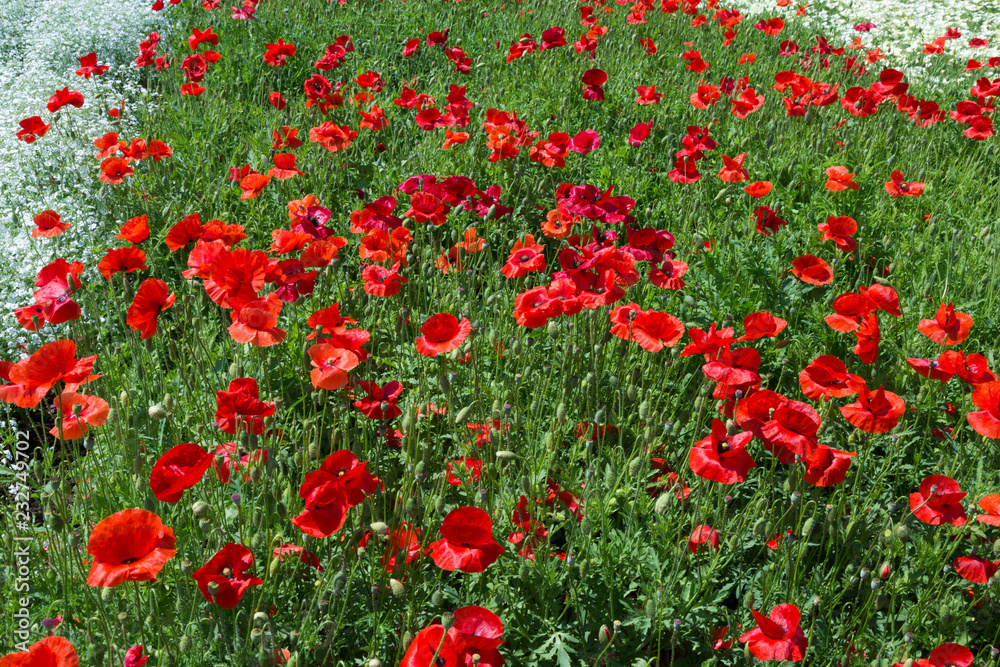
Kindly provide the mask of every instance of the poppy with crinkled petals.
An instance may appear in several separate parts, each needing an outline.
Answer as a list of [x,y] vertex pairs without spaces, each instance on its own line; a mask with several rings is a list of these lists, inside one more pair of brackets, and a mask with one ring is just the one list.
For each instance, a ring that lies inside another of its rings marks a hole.
[[114,185],[123,183],[126,176],[132,175],[134,171],[127,160],[123,158],[113,156],[106,158],[101,162],[99,180],[110,185]]
[[[225,544],[206,564],[191,574],[203,596],[208,602],[216,604],[225,609],[234,609],[245,593],[251,587],[265,584],[260,578],[245,574],[252,568],[254,561],[253,553],[247,547],[230,542]],[[217,587],[215,593],[210,592],[208,583],[215,583]]]
[[735,339],[735,341],[751,341],[766,337],[775,337],[785,329],[787,325],[787,321],[777,317],[767,311],[750,313],[743,320],[745,330],[745,334]]
[[1000,381],[993,381],[976,386],[972,393],[971,398],[974,405],[981,409],[977,411],[970,411],[967,415],[968,422],[977,433],[987,438],[1000,439]]
[[689,466],[694,473],[703,478],[725,484],[732,484],[744,481],[749,471],[757,465],[745,448],[754,435],[749,432],[744,432],[728,437],[725,424],[717,418],[713,420],[710,435],[695,443],[689,452]]
[[856,456],[855,452],[840,451],[824,445],[820,445],[805,457],[806,468],[803,479],[806,483],[820,487],[836,486],[844,481],[852,458]]
[[239,184],[243,192],[240,199],[244,201],[258,196],[271,180],[272,175],[256,174],[249,174],[241,179]]
[[743,191],[747,194],[754,198],[760,198],[770,193],[773,188],[773,184],[768,181],[757,181],[746,186]]
[[[706,363],[702,368],[704,375],[713,381],[733,385],[740,385],[759,382],[760,378],[757,372],[761,362],[761,357],[758,351],[750,347],[731,350],[727,346],[716,360]],[[688,345],[685,349],[686,352],[692,345]]]
[[966,514],[961,502],[968,494],[961,491],[959,484],[953,479],[943,475],[930,475],[922,481],[919,492],[910,493],[910,507],[915,517],[922,522],[935,526],[945,523],[956,526],[960,526],[966,524]]
[[471,332],[471,322],[464,318],[460,321],[453,315],[449,313],[440,313],[430,317],[421,327],[420,331],[423,335],[415,341],[416,350],[423,356],[434,357],[451,351],[459,347]]
[[718,176],[721,180],[727,183],[738,183],[749,179],[749,173],[743,166],[747,153],[741,153],[733,159],[726,155],[722,155],[722,159],[724,164],[723,168],[719,171]]
[[327,344],[318,344],[309,348],[308,353],[313,369],[310,376],[313,386],[318,389],[335,390],[346,386],[348,382],[348,372],[358,365],[358,356],[349,350],[334,347]]
[[826,223],[820,223],[817,227],[822,234],[820,238],[821,241],[833,241],[837,247],[843,252],[848,253],[853,252],[857,247],[857,243],[853,236],[857,231],[857,225],[855,220],[847,216],[829,216]]
[[55,211],[47,209],[34,216],[33,221],[36,227],[31,230],[31,234],[33,238],[43,237],[48,238],[60,235],[70,228],[70,224],[62,221],[60,215]]
[[822,398],[827,401],[831,398],[841,398],[851,396],[858,393],[860,385],[864,383],[863,379],[847,372],[846,366],[842,360],[832,355],[824,355],[815,359],[800,372],[799,377],[800,385],[805,396],[811,400],[818,401]]
[[923,194],[924,182],[912,182],[908,183],[903,181],[904,175],[900,170],[893,170],[891,173],[891,180],[885,183],[885,190],[893,199],[903,196],[920,196]]
[[905,403],[899,396],[880,387],[872,394],[866,385],[862,384],[859,388],[859,396],[856,402],[839,408],[841,413],[847,421],[861,430],[870,433],[885,433],[895,427],[899,419],[905,411]]
[[275,166],[268,173],[269,176],[282,180],[288,179],[294,176],[303,174],[304,173],[295,166],[296,156],[291,153],[280,153],[273,156],[273,162]]
[[143,214],[130,219],[123,224],[119,232],[120,233],[113,238],[125,240],[133,244],[138,244],[148,239],[150,235],[147,215]]
[[806,283],[818,286],[823,286],[832,283],[833,279],[833,271],[829,264],[817,256],[810,254],[806,254],[793,259],[791,273],[798,279]]
[[738,98],[731,98],[731,111],[733,115],[740,119],[744,119],[750,114],[761,108],[765,100],[763,95],[757,94],[754,88],[748,87],[742,91]]
[[755,230],[759,233],[765,236],[771,236],[775,234],[783,227],[787,225],[787,221],[779,216],[771,207],[764,205],[760,205],[755,208],[752,217],[755,221]]
[[417,632],[407,649],[398,667],[427,667],[431,665],[438,667],[459,667],[458,651],[461,646],[461,641],[453,628],[446,631],[442,625],[433,624]]
[[127,581],[154,581],[164,566],[176,553],[174,532],[163,524],[157,514],[141,509],[126,509],[111,515],[99,522],[91,532],[88,542],[87,551],[93,558],[87,581],[89,587],[115,587]]
[[825,170],[828,180],[825,185],[826,189],[832,192],[838,192],[848,189],[859,190],[860,186],[853,181],[855,174],[848,172],[847,168],[842,166],[834,166]]
[[14,652],[0,657],[0,667],[79,667],[79,657],[70,641],[60,636],[51,636],[41,639],[30,646],[24,651]]
[[312,142],[318,143],[327,150],[332,153],[338,152],[351,146],[358,133],[350,129],[347,125],[339,126],[330,121],[326,121],[319,126],[310,129],[309,137]]
[[166,235],[165,242],[169,250],[173,252],[182,248],[193,242],[200,240],[205,231],[205,227],[200,220],[200,214],[196,212],[186,216],[172,226]]
[[368,418],[379,420],[390,420],[402,414],[401,409],[396,405],[396,401],[404,389],[399,381],[393,381],[380,386],[375,382],[361,380],[357,383],[368,395],[354,402],[353,405]]
[[274,416],[276,407],[274,402],[259,401],[259,386],[254,378],[236,378],[229,383],[226,391],[216,391],[217,409],[215,413],[216,424],[222,432],[234,435],[239,431],[259,435],[263,434],[264,418]]
[[688,540],[687,545],[690,552],[696,554],[701,545],[708,545],[710,549],[719,550],[719,535],[710,525],[700,525],[695,527]]
[[582,95],[584,100],[600,101],[605,99],[605,94],[602,86],[607,82],[608,77],[605,71],[600,69],[590,69],[585,71],[581,78],[584,87]]
[[658,352],[665,347],[674,347],[685,333],[684,326],[679,319],[667,313],[652,310],[639,313],[631,323],[631,336],[639,345],[643,349],[652,353]]
[[[60,426],[55,426],[48,432],[55,437],[61,437],[65,440],[77,439],[83,437],[91,427],[97,427],[103,425],[107,420],[110,408],[107,402],[95,395],[85,395],[66,390],[55,401],[55,406],[62,420]],[[75,406],[80,406],[78,412]]]
[[689,267],[687,263],[665,258],[660,266],[652,265],[649,271],[648,277],[648,281],[652,284],[662,289],[679,290],[685,286],[685,282],[682,277],[687,271]]
[[64,106],[69,105],[78,108],[82,107],[84,100],[83,95],[77,91],[70,91],[67,87],[61,90],[57,90],[50,98],[46,106],[47,110],[53,114]]
[[952,303],[947,304],[941,303],[933,319],[924,319],[919,322],[918,331],[936,343],[947,346],[959,344],[966,339],[973,324],[973,318],[966,313],[956,311]]
[[429,545],[427,552],[439,568],[448,571],[459,570],[468,573],[482,572],[505,551],[494,539],[492,532],[492,522],[490,516],[484,510],[474,507],[459,507],[449,513],[445,518],[440,529],[442,539]]
[[27,144],[31,144],[38,138],[44,136],[52,125],[43,122],[40,116],[33,116],[19,121],[19,125],[21,129],[16,132],[16,137]]
[[792,400],[785,400],[775,409],[770,418],[762,427],[761,432],[765,439],[771,443],[785,447],[793,453],[802,456],[807,456],[818,446],[817,435],[821,422],[818,412],[806,403]]
[[91,52],[83,56],[77,58],[81,67],[74,72],[79,76],[83,76],[85,79],[89,79],[92,75],[99,76],[111,68],[106,65],[98,65],[96,52]]
[[136,271],[143,271],[148,269],[145,263],[146,254],[143,250],[133,247],[128,247],[119,249],[109,249],[97,266],[101,274],[110,281],[112,276],[120,272],[130,273]]
[[361,277],[365,281],[364,288],[365,292],[375,297],[390,297],[399,293],[402,285],[408,282],[408,278],[399,274],[400,265],[398,262],[390,268],[375,264],[364,267]]
[[8,380],[9,384],[0,385],[0,400],[24,408],[33,408],[37,406],[52,387],[59,381],[64,382],[64,390],[72,391],[92,379],[89,374],[98,355],[75,359],[76,343],[72,340],[57,340],[42,346],[31,355],[5,368],[2,378]]
[[[774,447],[763,433],[763,427],[770,419],[779,406],[789,399],[771,390],[760,390],[751,393],[743,398],[737,403],[733,417],[740,428],[751,433],[765,444],[766,448],[774,454]],[[790,455],[782,463],[791,463],[794,459],[794,454]]]
[[502,643],[503,624],[497,615],[484,607],[476,606],[467,606],[454,610],[454,624],[451,631],[456,633],[463,646],[459,656],[459,663],[465,665],[473,665],[476,661],[475,656],[479,655],[479,664],[485,667],[502,667],[505,661],[497,650]]
[[213,456],[195,443],[181,443],[167,450],[154,464],[150,476],[150,487],[155,497],[162,502],[174,503],[180,500],[184,491],[198,484],[213,462]]
[[990,561],[975,555],[957,557],[953,563],[954,570],[962,578],[972,583],[987,583],[992,576],[997,572],[1000,561]]
[[268,298],[251,301],[231,313],[233,323],[228,329],[231,336],[237,343],[249,343],[257,347],[267,347],[281,343],[285,339],[286,331],[276,327],[282,306],[282,302],[272,293]]
[[990,494],[981,499],[978,503],[978,507],[986,514],[977,515],[977,521],[989,525],[1000,527],[1000,494]]
[[808,644],[799,624],[801,614],[794,604],[780,604],[773,608],[767,618],[754,609],[752,613],[758,626],[739,637],[739,641],[746,644],[747,650],[758,659],[762,661],[780,660],[799,661],[803,660]]
[[938,362],[939,366],[958,376],[962,381],[972,386],[976,386],[997,380],[997,375],[989,368],[987,359],[981,354],[973,353],[966,356],[962,350],[946,350],[939,355]]

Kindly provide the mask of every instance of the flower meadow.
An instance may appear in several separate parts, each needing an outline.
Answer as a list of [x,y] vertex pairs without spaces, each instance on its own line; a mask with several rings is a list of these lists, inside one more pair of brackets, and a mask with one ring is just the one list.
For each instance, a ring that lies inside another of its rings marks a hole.
[[[824,35],[804,4],[724,6],[716,0],[538,2],[156,1],[111,43],[73,44],[72,61],[8,128],[18,169],[66,189],[17,199],[15,273],[28,272],[27,291],[12,291],[3,326],[18,333],[0,367],[5,433],[1,667],[100,665],[670,666],[788,661],[812,665],[995,666],[1000,656],[1000,405],[997,243],[996,36],[950,25],[921,45],[920,63],[869,40],[881,16]],[[110,108],[96,101],[113,90],[128,98]]]

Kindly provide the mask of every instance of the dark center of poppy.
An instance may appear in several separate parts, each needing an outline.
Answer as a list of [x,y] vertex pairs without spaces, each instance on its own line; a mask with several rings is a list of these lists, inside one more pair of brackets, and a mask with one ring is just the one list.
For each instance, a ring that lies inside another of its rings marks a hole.
[[121,564],[130,564],[138,561],[140,559],[137,557],[132,557],[130,558],[122,559]]

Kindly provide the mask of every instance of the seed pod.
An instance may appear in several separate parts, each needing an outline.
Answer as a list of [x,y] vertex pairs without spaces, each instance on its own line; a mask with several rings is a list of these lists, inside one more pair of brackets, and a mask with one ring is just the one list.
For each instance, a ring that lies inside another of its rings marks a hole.
[[902,523],[896,526],[895,531],[895,536],[900,542],[907,543],[910,539],[910,532],[908,526]]

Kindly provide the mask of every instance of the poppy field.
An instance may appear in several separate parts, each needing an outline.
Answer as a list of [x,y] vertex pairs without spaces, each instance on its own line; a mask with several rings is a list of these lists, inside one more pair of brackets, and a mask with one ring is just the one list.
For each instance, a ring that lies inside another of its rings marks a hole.
[[[84,174],[92,207],[14,211],[11,224],[30,231],[30,298],[3,313],[10,353],[0,364],[2,502],[0,667],[251,665],[449,667],[742,665],[789,661],[811,665],[964,667],[1000,664],[1000,436],[999,151],[993,123],[1000,79],[996,36],[950,29],[920,45],[918,64],[883,54],[872,34],[881,18],[854,25],[849,40],[817,33],[806,5],[725,6],[718,0],[418,2],[156,0],[158,30],[129,47],[139,86],[119,105],[98,82],[114,70],[99,52],[78,53],[72,79],[9,132],[40,156],[29,167],[57,187],[61,169]],[[83,140],[92,150],[80,159],[58,147]]]

